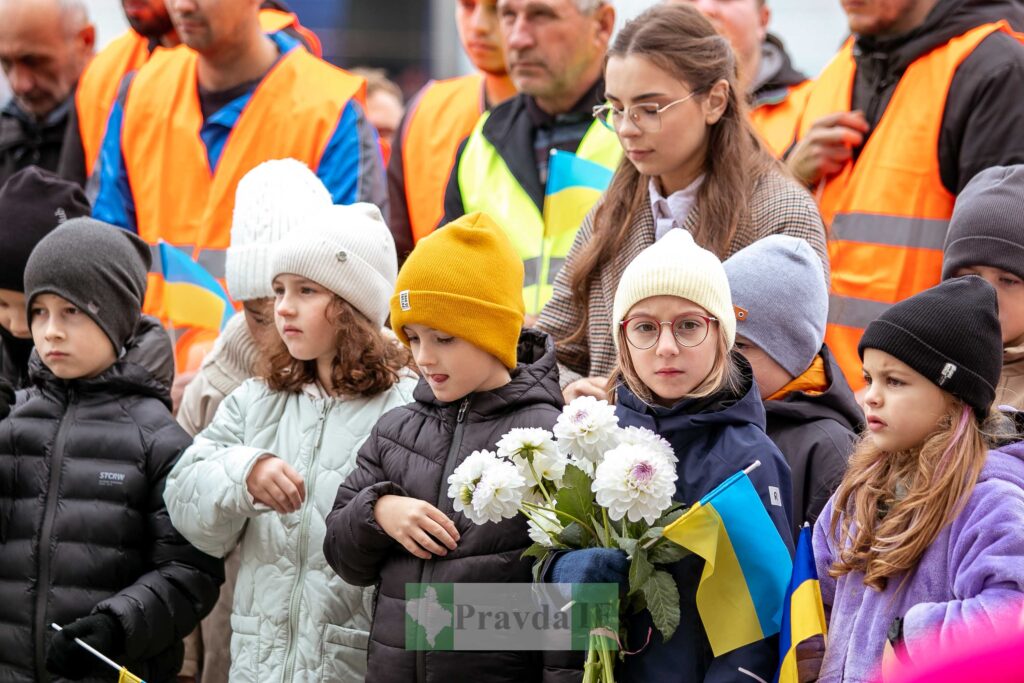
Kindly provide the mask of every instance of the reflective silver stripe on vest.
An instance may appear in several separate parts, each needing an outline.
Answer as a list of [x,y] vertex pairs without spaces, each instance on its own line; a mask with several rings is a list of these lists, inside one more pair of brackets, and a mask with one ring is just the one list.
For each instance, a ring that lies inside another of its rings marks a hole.
[[197,263],[201,266],[216,279],[221,280],[225,279],[226,269],[226,250],[216,249],[205,249],[200,252]]
[[567,259],[553,257],[549,259],[549,272],[547,278],[547,285],[553,285],[558,274],[566,262]]
[[949,225],[949,220],[857,213],[845,213],[835,215],[831,228],[831,239],[878,245],[939,250],[943,249]]
[[885,303],[872,300],[848,297],[830,293],[829,302],[828,323],[860,329],[864,329],[873,321],[882,315],[892,304]]
[[523,261],[524,271],[524,288],[538,285],[540,281],[541,258],[538,257],[534,258],[526,259]]

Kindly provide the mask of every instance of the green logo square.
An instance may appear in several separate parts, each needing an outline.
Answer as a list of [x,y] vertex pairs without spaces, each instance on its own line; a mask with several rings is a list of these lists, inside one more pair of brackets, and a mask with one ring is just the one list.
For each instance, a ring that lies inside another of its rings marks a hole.
[[405,644],[407,650],[419,651],[424,650],[435,650],[450,651],[454,649],[454,583],[408,583],[406,587],[405,630],[406,635]]

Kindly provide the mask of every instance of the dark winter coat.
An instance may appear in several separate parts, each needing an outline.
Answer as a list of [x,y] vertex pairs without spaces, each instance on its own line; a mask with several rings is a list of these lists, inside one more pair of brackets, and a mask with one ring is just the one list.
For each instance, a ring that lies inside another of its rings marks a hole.
[[796,391],[781,400],[766,401],[767,434],[786,457],[792,472],[793,490],[793,519],[795,532],[806,521],[813,526],[818,516],[845,473],[848,460],[863,427],[864,416],[849,385],[828,349],[824,345],[820,354],[824,360],[828,389],[818,396]]
[[[328,517],[324,551],[329,563],[347,582],[357,585],[379,584],[370,636],[367,683],[453,683],[457,681],[526,683],[542,680],[542,652],[418,652],[405,649],[406,583],[449,582],[532,582],[531,561],[520,556],[531,543],[523,517],[478,526],[454,509],[447,494],[449,474],[474,450],[494,449],[498,440],[514,427],[552,428],[562,407],[553,342],[544,334],[527,330],[519,341],[519,363],[509,384],[492,391],[475,393],[450,404],[438,402],[426,382],[421,380],[414,393],[415,402],[388,412],[380,420],[358,454],[357,468],[340,487],[334,509]],[[378,498],[388,494],[414,497],[431,503],[454,521],[461,537],[455,550],[426,562],[410,554],[376,524],[373,509]]]
[[[33,387],[21,396],[15,411],[0,424],[0,682],[50,681],[44,664],[52,632],[50,623],[67,624],[91,613],[105,613],[117,619],[126,637],[123,651],[106,653],[151,683],[173,680],[183,659],[182,640],[213,607],[223,575],[222,562],[196,550],[172,527],[163,502],[164,479],[191,438],[173,421],[167,384],[137,362],[130,352],[96,378],[67,381],[56,378],[35,356],[29,365]],[[162,339],[154,335],[142,340],[141,356],[164,346],[165,332]]]
[[20,339],[13,336],[6,328],[0,327],[0,378],[4,379],[16,389],[21,389],[28,386],[28,361],[34,346],[32,339]]
[[[748,363],[737,355],[736,360],[742,368],[742,386],[738,392],[723,391],[706,398],[681,401],[671,408],[648,406],[623,386],[617,392],[619,425],[648,428],[668,440],[678,458],[675,500],[691,505],[735,473],[760,460],[761,465],[748,476],[792,554],[790,471],[785,459],[764,432],[765,412]],[[715,658],[696,608],[696,592],[705,561],[694,554],[669,567],[680,591],[680,625],[667,644],[655,633],[649,645],[638,654],[626,657],[618,680],[627,683],[735,683],[749,679],[743,669],[769,682],[773,679],[778,663],[778,637],[772,637]],[[628,649],[641,647],[653,622],[645,610],[628,621]]]

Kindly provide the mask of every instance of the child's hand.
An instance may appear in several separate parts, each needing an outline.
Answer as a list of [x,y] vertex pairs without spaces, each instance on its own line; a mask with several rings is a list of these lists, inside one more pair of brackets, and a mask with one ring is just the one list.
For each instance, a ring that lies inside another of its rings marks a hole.
[[378,499],[374,508],[374,516],[377,523],[388,535],[396,540],[413,555],[421,559],[431,559],[432,555],[444,556],[448,551],[436,541],[439,541],[450,550],[455,550],[460,536],[452,520],[435,507],[424,501],[410,497],[394,495],[385,495]]
[[254,465],[246,480],[247,489],[257,503],[267,505],[280,514],[286,514],[294,512],[300,508],[305,498],[305,489],[303,477],[283,460],[272,455],[260,460]]
[[814,683],[818,679],[825,651],[825,645],[824,638],[819,635],[804,640],[796,645],[796,659],[798,674],[798,680],[802,683]]

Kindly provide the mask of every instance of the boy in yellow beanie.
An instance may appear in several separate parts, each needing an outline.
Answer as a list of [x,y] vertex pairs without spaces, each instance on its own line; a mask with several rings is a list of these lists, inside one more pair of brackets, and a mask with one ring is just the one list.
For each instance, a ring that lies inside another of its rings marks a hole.
[[331,566],[348,582],[358,585],[380,584],[369,645],[367,681],[406,683],[410,680],[541,681],[543,664],[534,652],[419,652],[406,648],[406,583],[531,582],[531,562],[520,555],[531,543],[523,517],[478,526],[454,508],[447,494],[449,476],[474,450],[495,449],[497,441],[513,427],[552,429],[562,407],[553,343],[542,333],[523,329],[522,263],[502,230],[486,214],[474,213],[459,219],[421,240],[400,271],[390,306],[392,327],[400,340],[410,348],[423,377],[414,392],[415,402],[384,414],[361,449],[356,470],[343,482],[328,521],[324,551]]

